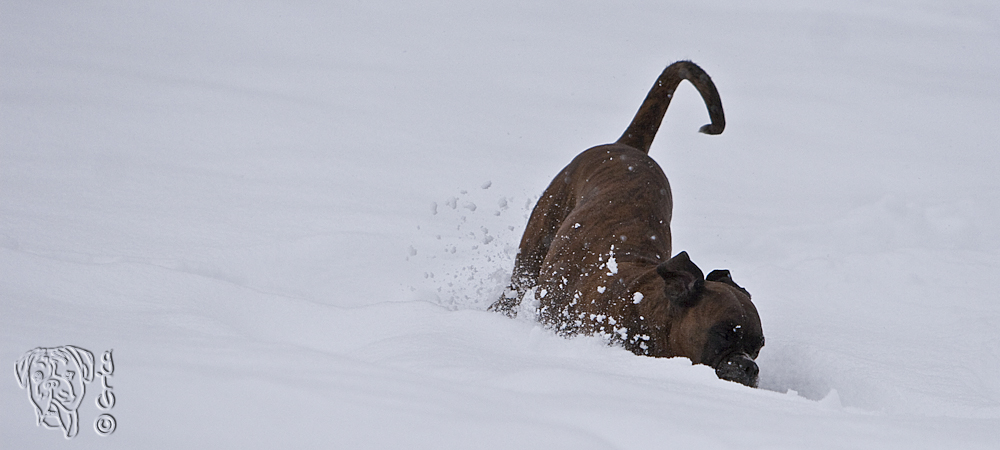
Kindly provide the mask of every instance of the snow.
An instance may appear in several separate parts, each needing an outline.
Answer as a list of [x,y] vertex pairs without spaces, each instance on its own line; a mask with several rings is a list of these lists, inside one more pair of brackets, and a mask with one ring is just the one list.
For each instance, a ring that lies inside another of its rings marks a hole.
[[[0,358],[10,370],[0,392],[0,448],[645,448],[995,448],[1000,440],[1000,306],[990,281],[1000,265],[999,115],[1000,8],[987,1],[651,2],[192,2],[1,2],[0,19]],[[651,151],[673,186],[673,252],[686,250],[705,272],[724,267],[752,293],[768,341],[760,356],[760,390],[718,380],[711,369],[679,359],[641,358],[594,337],[564,339],[530,321],[530,300],[515,321],[484,309],[503,292],[531,206],[554,175],[581,150],[618,138],[663,66],[691,58],[714,78],[726,109],[727,130],[717,137],[695,132],[708,118],[695,89],[681,85]],[[76,345],[99,355],[113,349],[116,430],[105,438],[94,432],[100,383],[91,383],[79,411],[80,433],[68,444],[60,431],[37,426],[32,405],[13,374],[16,360],[33,348]]]

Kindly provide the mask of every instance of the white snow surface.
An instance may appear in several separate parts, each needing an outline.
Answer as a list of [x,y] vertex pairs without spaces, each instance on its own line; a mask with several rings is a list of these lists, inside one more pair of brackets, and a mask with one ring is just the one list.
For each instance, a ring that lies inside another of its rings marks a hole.
[[[1000,268],[1000,57],[1000,6],[990,1],[572,2],[568,1],[284,2],[72,2],[0,1],[0,360],[8,372],[0,388],[0,448],[401,448],[412,449],[767,448],[997,448],[1000,443],[1000,303],[990,281]],[[581,150],[617,139],[663,67],[681,58],[696,61],[715,79],[725,107],[728,128],[718,137],[695,132],[708,118],[698,93],[687,83],[679,88],[650,153],[664,169],[674,190],[673,249],[686,250],[705,272],[724,267],[752,293],[765,333],[759,390],[719,380],[711,369],[682,359],[642,358],[593,338],[564,339],[524,318],[512,320],[484,309],[502,293],[530,207],[554,175]],[[116,432],[105,438],[94,433],[99,382],[91,383],[79,412],[80,434],[68,442],[59,431],[37,426],[33,407],[15,379],[14,363],[31,348],[70,344],[99,354],[113,348]]]

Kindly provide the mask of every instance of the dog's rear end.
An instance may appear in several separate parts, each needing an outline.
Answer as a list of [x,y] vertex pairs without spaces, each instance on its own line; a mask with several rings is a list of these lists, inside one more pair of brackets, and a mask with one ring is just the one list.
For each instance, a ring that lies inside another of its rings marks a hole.
[[581,153],[555,177],[534,207],[519,248],[509,288],[489,309],[514,317],[525,294],[534,287],[539,320],[562,334],[599,334],[638,354],[666,357],[685,356],[694,362],[714,366],[719,377],[755,386],[758,368],[753,361],[764,342],[759,320],[747,292],[733,282],[727,271],[714,271],[706,278],[683,252],[672,258],[670,227],[672,200],[669,184],[661,169],[647,154],[677,86],[686,79],[698,89],[707,106],[712,122],[699,130],[707,134],[721,134],[726,124],[719,94],[709,76],[695,64],[683,60],[665,68],[624,133],[615,143],[594,147]]
[[[629,165],[629,173],[637,179],[643,174],[639,183],[654,182],[657,186],[636,186],[630,193],[639,197],[634,199],[611,192],[605,196],[610,203],[620,198],[642,208],[654,207],[656,218],[650,217],[651,225],[662,229],[654,242],[662,258],[671,255],[669,224],[671,218],[672,200],[668,182],[657,164],[647,154],[680,81],[688,80],[697,88],[706,103],[712,123],[701,126],[700,132],[713,135],[722,133],[725,127],[725,120],[720,97],[714,83],[700,67],[689,61],[679,61],[668,66],[657,79],[629,126],[615,143],[592,148],[580,154],[551,182],[538,201],[532,213],[519,246],[510,285],[502,297],[489,308],[513,317],[524,294],[538,284],[541,267],[557,235],[567,240],[580,227],[560,231],[572,211],[582,202],[595,199],[588,187],[594,186],[599,192],[603,186],[615,185],[618,190],[624,188],[615,180],[607,181],[600,177],[592,177],[590,173],[598,174],[606,159],[611,162],[616,155],[621,155],[618,161]],[[599,224],[608,227],[616,227],[621,224],[606,220]],[[602,211],[610,209],[603,204],[592,206]],[[592,216],[606,216],[607,212],[595,212]],[[634,215],[624,218],[636,220]],[[577,256],[586,257],[586,253]]]

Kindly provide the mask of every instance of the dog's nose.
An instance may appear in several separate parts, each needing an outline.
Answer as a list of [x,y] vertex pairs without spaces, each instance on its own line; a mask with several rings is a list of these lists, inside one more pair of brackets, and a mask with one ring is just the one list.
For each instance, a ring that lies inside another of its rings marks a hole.
[[752,387],[757,387],[759,372],[759,368],[755,362],[745,354],[736,354],[722,361],[716,368],[716,374],[721,379],[737,382]]

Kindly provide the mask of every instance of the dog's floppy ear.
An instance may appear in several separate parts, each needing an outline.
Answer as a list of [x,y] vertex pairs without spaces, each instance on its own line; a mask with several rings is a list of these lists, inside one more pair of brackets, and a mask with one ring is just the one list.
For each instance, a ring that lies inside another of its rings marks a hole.
[[733,281],[729,270],[721,269],[718,270],[714,270],[708,274],[705,281],[709,281],[720,282],[729,285],[738,289],[745,293],[750,298],[750,293]]
[[666,295],[672,306],[685,307],[694,306],[697,302],[699,294],[704,285],[705,279],[702,272],[690,259],[687,253],[683,251],[670,259],[658,265],[657,272],[665,281]]
[[710,281],[721,282],[735,286],[737,286],[733,279],[732,279],[730,271],[725,269],[717,269],[709,273],[706,277],[706,281]]
[[39,355],[39,349],[36,348],[24,354],[16,363],[16,368],[18,384],[22,389],[28,387],[30,382],[30,367]]
[[72,357],[83,372],[82,377],[87,382],[92,382],[94,375],[94,356],[90,351],[70,345],[67,345],[60,348],[60,350],[64,351]]

